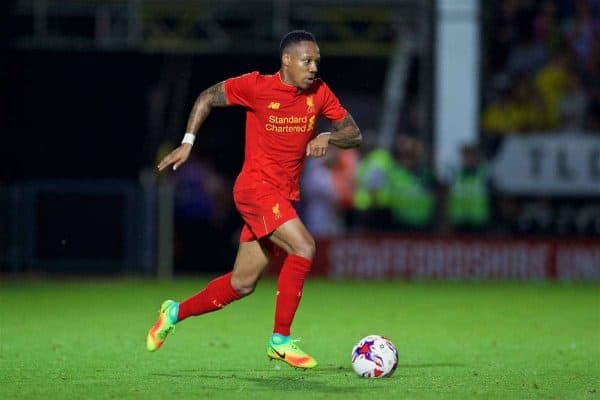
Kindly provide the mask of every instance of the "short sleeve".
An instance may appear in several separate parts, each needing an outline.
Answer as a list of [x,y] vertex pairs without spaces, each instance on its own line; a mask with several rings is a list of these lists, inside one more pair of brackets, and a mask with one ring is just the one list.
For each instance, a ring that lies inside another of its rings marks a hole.
[[321,89],[323,92],[323,105],[320,114],[331,121],[336,121],[340,120],[345,117],[348,113],[346,109],[342,106],[339,100],[336,96],[331,90],[328,85],[323,82]]
[[259,74],[257,71],[250,73],[227,79],[224,84],[224,90],[229,104],[236,105],[240,105],[251,109],[254,102],[256,84]]

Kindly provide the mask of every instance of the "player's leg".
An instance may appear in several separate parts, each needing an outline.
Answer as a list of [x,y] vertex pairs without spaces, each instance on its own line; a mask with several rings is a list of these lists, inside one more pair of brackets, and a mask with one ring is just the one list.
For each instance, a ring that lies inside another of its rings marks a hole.
[[289,336],[292,322],[301,298],[304,281],[310,270],[315,252],[315,241],[299,218],[294,218],[277,228],[269,238],[288,254],[282,266],[278,281],[278,293],[276,307],[274,332],[285,336]]
[[270,264],[271,260],[270,255],[267,249],[260,239],[247,242],[241,242],[231,275],[231,285],[238,294],[243,297],[252,293],[261,277]]
[[267,252],[258,240],[247,242],[241,242],[237,254],[233,271],[219,277],[209,282],[204,289],[180,303],[170,300],[163,302],[159,314],[159,319],[149,331],[147,337],[147,347],[148,351],[154,351],[161,347],[169,333],[173,330],[176,323],[191,316],[197,316],[221,309],[230,303],[252,293],[257,282],[264,271],[268,267],[270,260]]
[[302,257],[312,261],[316,251],[314,239],[300,219],[297,217],[288,221],[276,228],[268,238],[287,253]]
[[212,281],[202,290],[179,304],[178,321],[183,320],[191,316],[196,316],[215,311],[240,298],[251,294],[257,281],[268,266],[270,261],[268,254],[261,243],[257,240],[240,243],[232,271],[217,278]]
[[303,368],[311,368],[317,365],[316,360],[298,347],[290,337],[290,328],[301,299],[304,281],[310,270],[315,252],[315,241],[299,218],[294,218],[279,226],[270,236],[271,241],[288,253],[280,272],[277,287],[277,296],[273,334],[268,344],[267,353],[270,358],[282,360],[293,366]]
[[[304,279],[310,268],[315,251],[314,240],[298,217],[297,212],[289,200],[268,184],[259,184],[259,188],[234,190],[234,198],[237,208],[252,234],[257,238],[261,237],[271,239],[269,245],[274,245],[288,253],[280,272],[277,288],[278,292],[276,304],[275,329],[267,348],[267,355],[272,359],[282,360],[295,367],[310,368],[316,366],[316,361],[298,348],[289,336],[289,329],[300,300]],[[248,287],[247,291],[253,289],[253,277],[249,278],[250,285],[239,285]],[[242,237],[246,236],[242,230]]]

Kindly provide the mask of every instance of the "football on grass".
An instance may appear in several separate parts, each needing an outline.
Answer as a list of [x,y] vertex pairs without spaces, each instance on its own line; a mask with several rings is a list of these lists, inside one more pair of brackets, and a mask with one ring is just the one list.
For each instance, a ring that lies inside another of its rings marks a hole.
[[352,366],[354,370],[359,376],[367,378],[379,378],[388,377],[392,375],[396,368],[398,363],[398,354],[397,350],[391,341],[384,336],[376,335],[370,335],[361,339],[354,347],[352,351]]

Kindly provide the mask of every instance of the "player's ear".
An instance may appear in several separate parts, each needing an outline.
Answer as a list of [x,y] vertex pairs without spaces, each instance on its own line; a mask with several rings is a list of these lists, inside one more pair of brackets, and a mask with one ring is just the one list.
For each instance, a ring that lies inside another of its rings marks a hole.
[[281,61],[282,65],[286,66],[286,67],[290,65],[291,61],[291,58],[288,52],[282,54]]

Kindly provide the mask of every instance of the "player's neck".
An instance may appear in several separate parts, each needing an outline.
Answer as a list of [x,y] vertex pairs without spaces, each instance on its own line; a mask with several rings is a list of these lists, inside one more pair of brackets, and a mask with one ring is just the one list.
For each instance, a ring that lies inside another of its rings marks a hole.
[[281,81],[284,85],[298,89],[295,85],[291,83],[291,81],[289,77],[283,68],[279,70],[279,76]]

